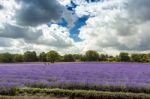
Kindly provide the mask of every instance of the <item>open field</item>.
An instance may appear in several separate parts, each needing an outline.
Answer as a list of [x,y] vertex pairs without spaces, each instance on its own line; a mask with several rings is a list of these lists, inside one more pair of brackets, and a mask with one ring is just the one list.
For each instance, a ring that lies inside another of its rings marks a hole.
[[[26,97],[30,97],[34,99],[34,96],[28,96],[28,94],[43,93],[44,92],[51,94],[53,94],[63,96],[65,93],[65,97],[72,95],[70,94],[82,95],[83,92],[84,94],[85,95],[81,97],[84,97],[89,94],[89,90],[93,91],[92,92],[91,96],[95,95],[98,97],[104,96],[107,99],[106,97],[114,96],[115,97],[111,99],[117,99],[116,96],[119,97],[119,96],[124,97],[124,95],[128,97],[146,97],[150,97],[148,94],[150,94],[150,64],[128,63],[111,63],[87,62],[83,63],[65,63],[47,64],[47,65],[43,63],[10,64],[0,64],[0,88],[1,86],[0,94],[3,95],[15,95],[19,93],[28,93]],[[58,90],[53,90],[53,88],[61,88]],[[14,87],[18,89],[10,89]],[[14,97],[18,99],[19,96]],[[47,99],[48,96],[43,97]],[[39,89],[33,89],[35,88],[41,88]],[[27,88],[28,89],[21,89],[23,88]],[[74,92],[73,90],[78,90]],[[139,98],[134,98],[137,99],[141,99]],[[130,95],[129,93],[131,93],[131,96]],[[46,88],[46,90],[43,89]],[[86,90],[84,91],[81,90]],[[106,93],[108,92],[109,94]]]
[[29,84],[36,83],[41,83],[46,84],[49,86],[59,84],[67,83],[82,84],[86,84],[91,85],[89,84],[104,85],[112,85],[119,86],[117,85],[128,86],[146,87],[150,87],[150,64],[146,64],[128,63],[91,63],[85,62],[87,63],[64,63],[52,64],[46,65],[41,63],[37,64],[0,64],[0,86],[11,86],[24,87]]

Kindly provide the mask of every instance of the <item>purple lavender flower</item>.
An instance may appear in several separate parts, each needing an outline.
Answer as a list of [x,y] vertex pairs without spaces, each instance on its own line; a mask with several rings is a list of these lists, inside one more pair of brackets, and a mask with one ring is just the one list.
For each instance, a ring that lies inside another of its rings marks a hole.
[[30,83],[40,82],[44,82],[50,85],[54,84],[71,83],[83,83],[91,85],[94,84],[99,84],[106,85],[104,84],[111,85],[119,85],[130,86],[149,87],[150,85],[150,64],[127,63],[92,63],[86,62],[88,63],[61,63],[46,65],[42,64],[0,64],[0,86],[25,86],[25,84]]

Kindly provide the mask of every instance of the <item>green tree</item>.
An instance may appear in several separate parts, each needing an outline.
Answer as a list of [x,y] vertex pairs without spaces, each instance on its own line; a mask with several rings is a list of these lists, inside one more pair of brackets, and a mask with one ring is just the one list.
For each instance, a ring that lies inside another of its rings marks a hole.
[[74,62],[75,60],[72,54],[65,54],[64,57],[64,61],[67,62]]
[[85,55],[81,55],[80,60],[83,61],[87,61],[87,59]]
[[39,61],[44,62],[46,62],[46,54],[47,53],[44,52],[40,53],[39,57]]
[[23,55],[19,54],[15,54],[14,57],[13,61],[16,62],[23,62],[24,60]]
[[53,63],[58,60],[59,56],[59,55],[56,51],[52,50],[53,51],[49,51],[46,56],[47,60],[48,61],[52,63]]
[[119,56],[120,55],[116,55],[115,59],[117,63],[118,62],[120,61]]
[[149,54],[148,52],[147,57],[148,62],[150,62],[150,52]]
[[13,55],[9,53],[4,53],[0,55],[0,62],[5,63],[9,63],[13,62]]
[[148,54],[132,54],[131,56],[131,60],[134,62],[149,62]]
[[102,54],[99,56],[99,60],[102,61],[108,61],[108,55],[104,54]]
[[36,62],[38,58],[37,57],[36,52],[34,51],[32,52],[28,51],[24,53],[24,61],[27,62]]
[[57,61],[62,62],[64,62],[64,56],[59,55],[57,59]]
[[117,58],[116,60],[116,57],[112,56],[108,56],[108,61],[111,62],[116,62]]
[[87,61],[98,61],[99,60],[99,56],[98,52],[97,52],[93,50],[88,50],[85,55],[85,56],[87,59]]
[[81,61],[81,59],[82,55],[80,54],[73,54],[73,56],[76,62],[77,61]]
[[140,55],[138,54],[132,54],[131,56],[131,60],[134,62],[141,62]]
[[122,52],[119,54],[119,60],[122,62],[129,62],[130,61],[130,57],[128,53]]

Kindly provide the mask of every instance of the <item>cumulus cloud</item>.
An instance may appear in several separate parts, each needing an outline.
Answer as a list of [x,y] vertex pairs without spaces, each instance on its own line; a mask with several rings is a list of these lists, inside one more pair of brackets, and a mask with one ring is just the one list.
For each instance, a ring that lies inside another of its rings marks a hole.
[[21,38],[27,40],[35,40],[39,38],[42,34],[42,31],[38,30],[35,30],[31,28],[27,27],[23,27],[10,24],[6,23],[5,25],[4,23],[2,28],[0,28],[0,37],[10,38],[17,39]]
[[21,9],[19,9],[15,17],[17,19],[17,23],[19,23],[21,25],[26,25],[35,26],[43,24],[45,24],[50,21],[55,20],[53,21],[60,19],[61,15],[62,17],[62,13],[63,7],[55,0],[16,0],[20,5],[21,3]]
[[122,51],[147,51],[150,49],[149,44],[150,40],[148,39],[149,37],[149,31],[150,31],[147,27],[149,26],[150,19],[149,21],[149,7],[150,1],[148,0],[108,0],[101,3],[92,4],[89,6],[81,6],[76,9],[78,13],[79,16],[81,16],[88,13],[93,17],[90,17],[86,23],[86,25],[81,28],[80,31],[79,37],[83,40],[83,43],[87,46],[84,46],[84,49],[88,50],[89,49],[94,49],[100,51],[107,51],[108,49]]
[[17,52],[29,50],[36,50],[37,52],[46,51],[53,49],[58,51],[58,49],[60,50],[64,48],[68,48],[72,46],[73,46],[74,41],[68,36],[70,36],[69,32],[67,28],[56,25],[53,25],[49,28],[46,24],[50,21],[58,20],[59,19],[63,16],[67,16],[65,19],[67,20],[69,24],[73,24],[74,19],[71,13],[66,11],[62,12],[61,11],[65,8],[61,5],[55,0],[50,1],[48,0],[43,1],[39,0],[31,0],[33,1],[27,0],[9,0],[7,1],[3,0],[5,1],[0,1],[0,3],[6,8],[1,10],[0,13],[0,35],[1,39],[0,48],[1,52]]
[[52,46],[62,48],[72,46],[73,42],[73,40],[69,37],[69,33],[67,29],[56,25],[53,25],[50,29],[49,27],[45,25],[40,27],[40,28],[23,27],[22,27],[9,24],[4,24],[3,28],[0,29],[0,37],[6,38],[17,39],[22,39],[27,43],[32,44],[30,43],[35,44],[39,44],[48,46]]
[[54,24],[55,25],[53,25],[49,28],[50,27],[43,25],[45,26],[40,27],[43,33],[43,35],[38,39],[37,39],[36,43],[45,45],[50,46],[54,46],[58,48],[64,48],[72,46],[74,42],[73,43],[73,39],[69,37],[70,35],[68,29]]
[[[150,41],[150,28],[149,30],[150,22],[150,0],[105,0],[98,2],[87,3],[80,5],[75,8],[75,14],[73,14],[64,7],[71,2],[68,0],[61,0],[61,2],[57,0],[7,0],[9,1],[3,0],[3,3],[1,0],[0,2],[4,8],[0,10],[0,18],[3,20],[0,20],[0,34],[1,40],[0,47],[0,51],[4,50],[11,51],[14,49],[15,51],[24,50],[35,50],[39,52],[42,51],[47,51],[51,49],[59,51],[63,53],[70,53],[74,52],[77,53],[84,52],[90,49],[112,54],[113,53],[118,53],[118,51],[149,51],[150,47],[149,43]],[[78,30],[80,30],[79,37],[83,40],[80,42],[75,42],[70,38],[69,27],[62,27],[54,23],[50,28],[45,25],[50,21],[56,21],[64,18],[67,22],[69,26],[73,26],[78,17],[82,17],[88,15],[89,19],[85,22],[87,23]],[[21,46],[18,48],[14,46]],[[8,43],[4,42],[8,41]]]

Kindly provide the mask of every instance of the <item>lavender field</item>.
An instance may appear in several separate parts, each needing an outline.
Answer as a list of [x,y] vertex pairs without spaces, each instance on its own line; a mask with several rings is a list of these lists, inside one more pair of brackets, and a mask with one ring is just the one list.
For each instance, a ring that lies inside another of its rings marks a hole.
[[87,63],[59,63],[46,65],[42,63],[30,64],[0,64],[0,87],[2,87],[7,86],[5,87],[12,86],[25,87],[28,83],[32,84],[33,83],[45,83],[51,86],[52,85],[56,84],[71,83],[77,83],[75,84],[83,83],[91,85],[93,84],[100,85],[117,85],[115,86],[122,85],[128,86],[145,87],[149,87],[150,85],[150,64],[127,63],[91,63],[85,62]]

